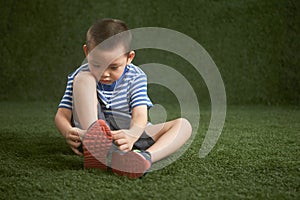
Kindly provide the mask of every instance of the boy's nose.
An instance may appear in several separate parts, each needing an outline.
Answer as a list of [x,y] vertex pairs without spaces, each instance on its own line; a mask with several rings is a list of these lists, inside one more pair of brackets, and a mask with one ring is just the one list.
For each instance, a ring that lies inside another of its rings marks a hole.
[[104,77],[109,77],[110,75],[110,73],[106,70],[105,70],[102,75]]

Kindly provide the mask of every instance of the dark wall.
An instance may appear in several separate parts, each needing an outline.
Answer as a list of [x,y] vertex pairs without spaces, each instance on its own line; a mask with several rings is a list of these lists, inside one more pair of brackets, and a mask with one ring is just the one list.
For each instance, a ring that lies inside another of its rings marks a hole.
[[[148,26],[163,27],[179,31],[191,37],[200,43],[209,53],[219,68],[225,84],[229,104],[251,104],[255,103],[268,104],[300,104],[299,35],[300,6],[297,0],[213,0],[195,0],[191,1],[173,0],[163,1],[159,0],[143,1],[132,0],[128,1],[115,0],[105,1],[101,0],[93,1],[48,1],[44,0],[24,1],[10,1],[2,0],[0,4],[0,42],[1,46],[0,83],[0,100],[14,101],[19,100],[40,100],[59,101],[64,91],[67,74],[74,70],[84,59],[82,47],[85,41],[85,34],[90,25],[97,19],[107,17],[118,18],[126,21],[130,28],[144,27]],[[181,71],[197,91],[200,98],[208,99],[206,86],[201,79],[185,61],[167,52],[146,50],[137,52],[135,63],[140,64],[151,62],[163,63],[176,68],[182,65],[187,65],[186,70]]]

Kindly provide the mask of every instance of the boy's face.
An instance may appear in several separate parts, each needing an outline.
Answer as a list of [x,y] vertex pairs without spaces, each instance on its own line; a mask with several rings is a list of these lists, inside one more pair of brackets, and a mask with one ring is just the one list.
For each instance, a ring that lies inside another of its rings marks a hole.
[[119,79],[122,75],[126,66],[131,63],[135,55],[133,51],[130,52],[125,54],[124,48],[117,48],[110,50],[103,50],[95,48],[91,50],[93,51],[87,52],[87,50],[84,45],[84,50],[87,56],[90,71],[97,79],[100,83],[105,84],[111,84]]

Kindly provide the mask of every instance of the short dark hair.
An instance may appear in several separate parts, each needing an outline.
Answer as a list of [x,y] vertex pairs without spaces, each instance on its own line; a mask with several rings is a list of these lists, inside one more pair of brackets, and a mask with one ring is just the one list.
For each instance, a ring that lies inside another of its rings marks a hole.
[[90,27],[87,33],[86,40],[86,44],[89,51],[90,51],[92,47],[95,47],[104,41],[113,36],[116,35],[115,37],[106,44],[105,45],[100,47],[102,49],[110,49],[115,47],[118,45],[122,44],[125,48],[125,50],[129,53],[131,44],[132,36],[126,24],[122,21],[117,19],[106,18],[97,21]]

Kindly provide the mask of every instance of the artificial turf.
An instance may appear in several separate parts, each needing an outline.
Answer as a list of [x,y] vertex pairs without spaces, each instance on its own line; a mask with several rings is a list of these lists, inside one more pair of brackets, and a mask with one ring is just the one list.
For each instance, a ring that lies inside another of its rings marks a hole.
[[57,104],[37,102],[20,102],[16,103],[0,102],[0,130],[1,134],[0,167],[0,199],[155,199],[291,199],[299,199],[300,195],[300,134],[300,108],[292,106],[229,106],[225,126],[222,134],[217,144],[208,156],[202,159],[197,156],[206,131],[210,115],[209,108],[202,109],[201,124],[197,134],[190,147],[180,158],[170,165],[160,170],[150,173],[142,179],[132,180],[96,170],[83,170],[83,159],[73,154],[60,134],[56,131],[53,120]]

